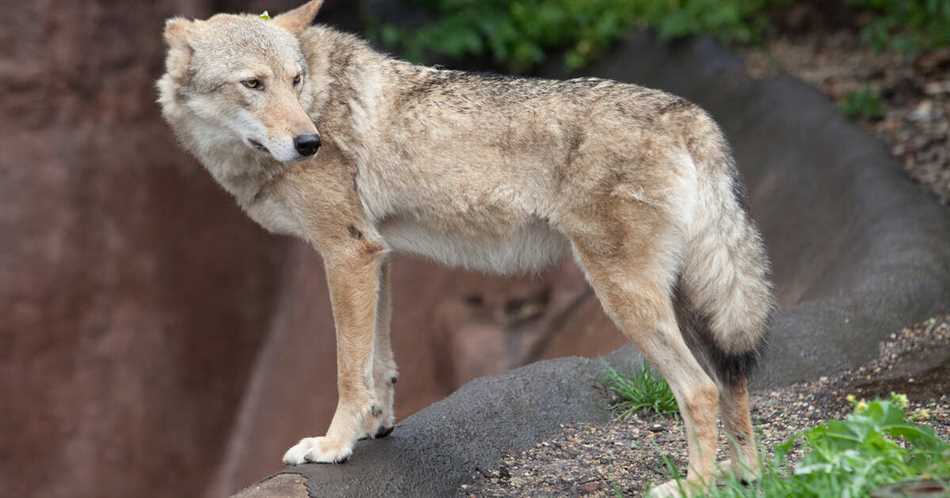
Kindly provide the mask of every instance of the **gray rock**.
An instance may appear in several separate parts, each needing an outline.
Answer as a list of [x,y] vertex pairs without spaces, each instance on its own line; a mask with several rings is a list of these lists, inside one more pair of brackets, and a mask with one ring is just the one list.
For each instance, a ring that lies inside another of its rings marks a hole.
[[610,416],[605,397],[600,393],[599,378],[608,363],[618,368],[629,368],[639,365],[627,355],[614,361],[568,358],[539,362],[498,376],[481,378],[468,383],[449,397],[406,419],[385,439],[359,442],[349,462],[342,465],[308,465],[287,468],[286,473],[298,473],[309,478],[308,487],[313,496],[377,497],[388,496],[445,496],[453,493],[476,472],[489,470],[506,451],[528,448],[559,430],[562,424],[570,422],[606,422]]

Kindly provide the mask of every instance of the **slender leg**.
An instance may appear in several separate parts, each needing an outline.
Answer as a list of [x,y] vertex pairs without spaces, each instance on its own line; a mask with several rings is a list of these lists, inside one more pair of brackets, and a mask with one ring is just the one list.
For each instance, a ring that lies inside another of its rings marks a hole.
[[729,470],[735,473],[739,477],[746,480],[752,480],[756,478],[758,473],[758,458],[755,443],[749,403],[747,380],[743,379],[734,385],[725,385],[721,387],[720,403],[723,425],[729,439],[730,453]]
[[382,409],[380,416],[368,417],[364,424],[364,435],[373,438],[379,438],[387,436],[393,430],[395,422],[394,402],[395,386],[398,377],[398,373],[391,345],[391,292],[390,263],[388,260],[383,263],[380,276],[376,331],[374,340],[373,371],[376,398]]
[[379,417],[382,413],[382,407],[377,399],[373,373],[375,332],[377,325],[377,311],[380,294],[379,287],[384,256],[377,253],[362,253],[338,257],[324,256],[337,337],[338,392],[339,398],[338,405],[326,436],[305,438],[285,453],[284,462],[291,464],[310,462],[334,463],[344,461],[350,456],[355,441],[363,435],[364,422],[366,418]]
[[[719,399],[718,389],[688,348],[678,328],[670,296],[668,270],[658,251],[642,245],[635,251],[618,250],[608,255],[597,251],[597,241],[574,240],[575,255],[587,272],[591,284],[605,310],[627,337],[631,339],[668,382],[676,398],[684,421],[688,442],[689,465],[685,492],[691,493],[710,483],[713,475],[717,437],[716,419]],[[671,481],[651,490],[649,497],[679,496],[679,483]]]

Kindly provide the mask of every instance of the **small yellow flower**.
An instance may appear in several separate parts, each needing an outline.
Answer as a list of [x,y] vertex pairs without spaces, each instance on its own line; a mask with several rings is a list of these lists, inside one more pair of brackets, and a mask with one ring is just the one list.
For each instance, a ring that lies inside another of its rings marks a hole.
[[856,396],[853,394],[849,394],[846,396],[846,400],[850,403],[854,404],[856,401]]
[[910,419],[917,421],[924,421],[930,419],[930,414],[929,410],[921,408],[915,411],[911,414]]
[[260,19],[267,21],[271,19],[271,17],[268,12],[268,11],[265,10],[264,12],[259,15]]
[[907,396],[903,394],[898,394],[891,392],[891,400],[899,406],[905,410],[909,404],[909,401]]
[[856,404],[855,409],[856,412],[862,412],[866,410],[868,406],[866,402],[862,400]]

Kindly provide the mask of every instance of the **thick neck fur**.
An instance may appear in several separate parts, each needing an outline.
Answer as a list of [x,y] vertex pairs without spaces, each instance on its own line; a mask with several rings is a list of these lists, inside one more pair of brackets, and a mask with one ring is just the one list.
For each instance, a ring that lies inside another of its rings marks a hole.
[[313,110],[310,114],[316,123],[320,133],[337,145],[342,153],[357,164],[366,163],[379,114],[386,107],[381,101],[385,83],[384,75],[391,64],[404,64],[376,52],[358,37],[316,25],[301,35],[301,43],[311,69],[314,95]]
[[[310,84],[306,101],[312,102],[306,110],[324,139],[334,141],[344,154],[356,160],[365,159],[367,149],[362,139],[371,125],[380,84],[366,85],[367,81],[381,83],[382,66],[394,61],[374,51],[356,37],[321,26],[314,26],[300,35],[301,45],[309,64]],[[183,146],[198,158],[222,187],[245,209],[260,199],[291,165],[283,164],[248,147],[226,130],[215,132],[218,128],[191,112],[185,104],[189,92],[188,85],[166,74],[157,82],[164,116],[170,123]]]

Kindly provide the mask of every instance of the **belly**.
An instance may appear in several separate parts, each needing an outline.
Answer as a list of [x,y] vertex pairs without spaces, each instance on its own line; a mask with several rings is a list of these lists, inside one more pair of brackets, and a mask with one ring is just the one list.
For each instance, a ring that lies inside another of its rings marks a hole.
[[427,257],[447,265],[491,273],[505,274],[535,272],[558,262],[569,247],[566,239],[543,222],[539,221],[516,227],[502,235],[496,233],[480,235],[460,235],[438,231],[411,221],[393,221],[385,224],[380,231],[387,243],[395,250]]

